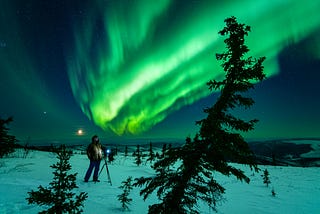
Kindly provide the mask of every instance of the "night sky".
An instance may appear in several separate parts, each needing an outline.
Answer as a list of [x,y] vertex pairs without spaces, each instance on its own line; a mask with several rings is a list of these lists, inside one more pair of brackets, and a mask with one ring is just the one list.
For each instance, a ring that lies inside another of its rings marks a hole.
[[206,0],[80,0],[0,0],[0,91],[1,95],[0,114],[2,119],[13,115],[14,121],[10,124],[11,132],[21,141],[65,142],[90,140],[92,135],[98,134],[106,141],[122,143],[129,139],[153,140],[158,139],[183,139],[194,134],[198,128],[194,122],[205,117],[202,110],[215,102],[217,94],[211,95],[205,83],[211,79],[220,79],[224,73],[215,58],[215,54],[225,51],[223,40],[217,33],[224,27],[224,19],[231,16],[236,16],[239,22],[249,25],[252,31],[247,38],[250,56],[258,57],[265,56],[265,72],[268,78],[257,85],[255,90],[248,93],[257,101],[250,110],[239,109],[235,114],[248,119],[260,119],[255,130],[244,136],[250,139],[320,137],[320,83],[320,1],[310,0],[301,1],[255,0],[224,1]]

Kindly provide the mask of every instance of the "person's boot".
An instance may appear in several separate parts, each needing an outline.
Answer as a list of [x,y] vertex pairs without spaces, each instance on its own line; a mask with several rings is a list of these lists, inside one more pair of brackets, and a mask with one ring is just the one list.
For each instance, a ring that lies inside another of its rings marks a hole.
[[95,182],[99,182],[101,181],[97,178],[93,178],[93,181]]

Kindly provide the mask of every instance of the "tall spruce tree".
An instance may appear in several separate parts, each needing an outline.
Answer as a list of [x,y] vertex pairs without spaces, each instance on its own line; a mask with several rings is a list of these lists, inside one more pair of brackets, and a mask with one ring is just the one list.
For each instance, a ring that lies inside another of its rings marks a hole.
[[254,156],[247,143],[241,135],[241,133],[252,130],[257,120],[245,121],[232,115],[229,111],[239,107],[249,108],[254,102],[252,98],[242,96],[242,93],[246,92],[250,89],[254,88],[254,81],[262,81],[265,77],[262,64],[265,59],[264,57],[256,59],[251,57],[245,58],[249,50],[244,41],[250,30],[250,27],[243,24],[239,24],[234,16],[225,20],[226,26],[218,33],[223,36],[229,36],[224,41],[226,45],[227,51],[221,54],[216,54],[216,59],[222,62],[223,69],[226,73],[224,79],[220,81],[211,80],[207,83],[210,90],[214,92],[220,91],[220,95],[213,106],[204,110],[207,115],[206,118],[197,122],[200,127],[200,131],[193,139],[187,138],[185,143],[182,147],[168,150],[164,156],[153,165],[156,175],[152,177],[143,177],[136,179],[134,185],[140,187],[144,186],[140,193],[145,199],[152,193],[156,191],[161,202],[158,204],[154,204],[149,207],[149,213],[200,213],[197,209],[197,201],[201,200],[207,203],[214,211],[218,201],[222,200],[225,189],[215,179],[215,174],[218,173],[228,176],[233,175],[238,179],[249,183],[249,179],[242,170],[230,164],[231,161],[249,165],[252,170],[258,171],[258,168],[254,160]]
[[28,192],[29,197],[26,198],[29,204],[37,204],[42,206],[50,207],[47,209],[39,213],[57,214],[68,213],[83,213],[82,207],[84,202],[87,197],[87,193],[83,192],[77,195],[72,191],[79,186],[76,185],[76,177],[77,173],[73,174],[67,174],[71,169],[71,165],[69,162],[70,156],[70,152],[66,150],[64,144],[57,152],[58,162],[49,167],[54,169],[53,175],[54,175],[53,181],[49,185],[49,187],[44,187],[40,185],[38,188],[38,191],[34,191]]
[[13,119],[14,118],[10,117],[7,119],[1,119],[0,117],[0,158],[2,158],[7,155],[13,152],[14,152],[15,143],[17,142],[15,136],[9,134],[9,130],[10,130],[8,127],[9,123],[13,121]]

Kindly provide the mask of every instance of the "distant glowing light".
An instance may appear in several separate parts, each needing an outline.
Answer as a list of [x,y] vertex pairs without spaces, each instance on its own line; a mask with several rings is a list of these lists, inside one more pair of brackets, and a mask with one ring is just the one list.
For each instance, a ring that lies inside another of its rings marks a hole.
[[[197,1],[187,1],[182,4],[183,8],[172,8],[177,6],[179,1],[161,0],[154,1],[142,0],[124,2],[116,0],[96,0],[96,5],[88,9],[86,19],[74,27],[75,42],[68,65],[68,73],[73,93],[83,112],[99,126],[104,129],[109,129],[118,134],[144,132],[166,118],[169,114],[206,96],[211,92],[205,87],[208,80],[221,78],[224,73],[215,58],[215,53],[219,53],[225,50],[222,38],[218,37],[218,32],[224,25],[224,19],[233,15],[237,17],[238,21],[253,27],[247,41],[253,57],[267,56],[265,71],[268,77],[275,75],[278,71],[277,56],[288,44],[298,42],[320,29],[320,1],[310,1],[306,3],[299,0],[284,1],[272,0]],[[319,53],[318,49],[313,53]]]
[[80,136],[84,134],[83,130],[81,129],[80,128],[77,132],[77,136],[78,135]]

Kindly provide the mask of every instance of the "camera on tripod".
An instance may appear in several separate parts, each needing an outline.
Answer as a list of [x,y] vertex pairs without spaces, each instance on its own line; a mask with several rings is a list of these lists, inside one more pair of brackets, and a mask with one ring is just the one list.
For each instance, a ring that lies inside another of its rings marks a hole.
[[111,149],[107,148],[106,148],[103,150],[104,154],[104,158],[109,160],[107,161],[110,163],[114,161],[114,155]]
[[105,157],[106,156],[111,153],[111,150],[109,149],[105,149],[104,152]]

